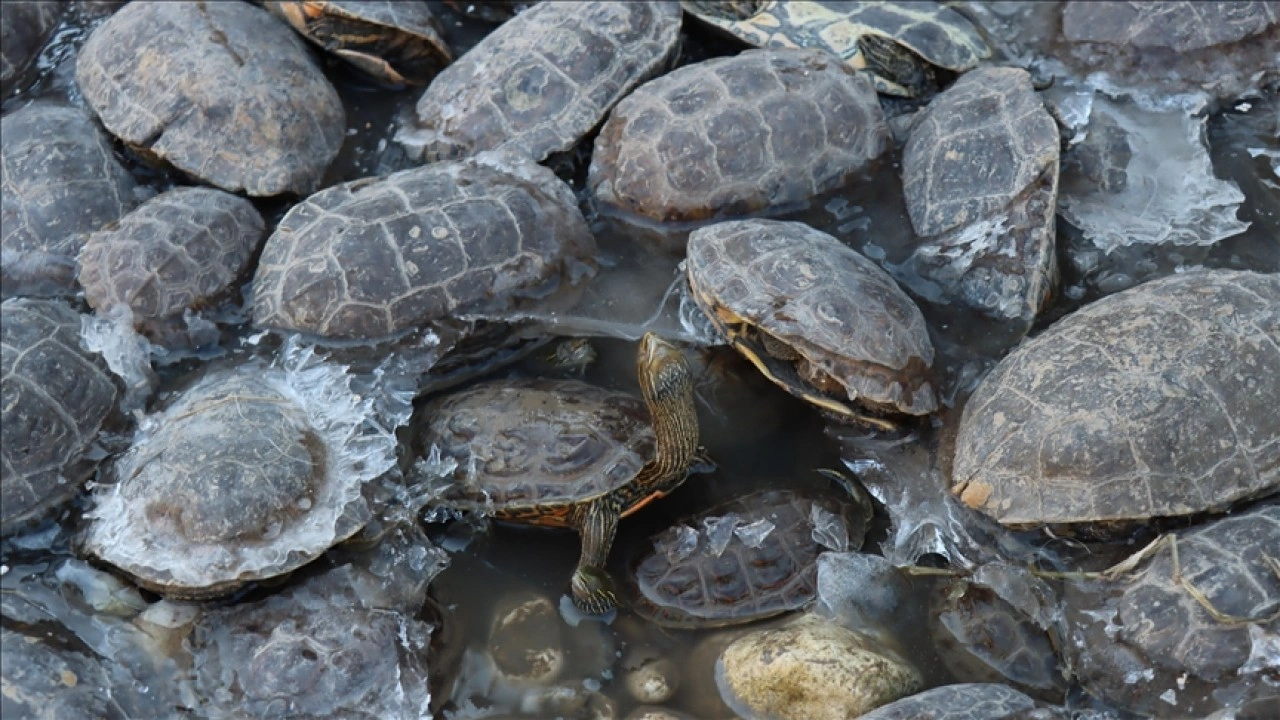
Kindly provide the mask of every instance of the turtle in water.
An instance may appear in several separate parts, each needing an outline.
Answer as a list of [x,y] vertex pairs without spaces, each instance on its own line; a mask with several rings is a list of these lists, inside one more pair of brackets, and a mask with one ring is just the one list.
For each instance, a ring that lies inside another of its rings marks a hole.
[[1007,526],[1022,528],[1052,525],[1107,532],[1153,518],[1226,510],[1235,502],[1280,490],[1280,414],[1280,374],[1271,370],[1280,366],[1280,275],[1226,270],[1207,270],[1177,274],[1142,284],[1084,306],[1009,353],[982,381],[965,405],[955,440],[951,474],[952,491],[964,502]]
[[695,230],[689,237],[686,276],[693,299],[721,334],[773,382],[833,416],[887,430],[897,427],[891,416],[931,414],[939,404],[929,376],[935,353],[921,311],[884,270],[834,238],[799,222],[754,219],[719,223]]
[[746,623],[803,608],[817,597],[817,557],[830,544],[837,544],[840,551],[860,548],[871,514],[870,500],[864,494],[851,503],[828,497],[787,490],[763,490],[710,509],[653,537],[653,548],[635,566],[630,582],[631,606],[641,617],[665,627],[714,627]]
[[935,2],[835,2],[759,0],[682,0],[681,5],[692,15],[757,47],[808,47],[824,50],[838,57],[852,68],[868,71],[878,92],[905,97],[923,96],[937,87],[934,66],[960,73],[971,69],[991,51],[974,26],[959,12]]
[[0,4],[0,98],[5,98],[17,87],[21,85],[28,70],[57,24],[66,7],[66,3],[58,2],[23,0],[11,0]]
[[580,610],[593,614],[606,613],[617,604],[613,585],[604,568],[619,519],[680,486],[698,452],[698,429],[691,375],[680,350],[649,332],[638,345],[637,370],[644,403],[630,395],[568,380],[495,380],[434,400],[421,409],[422,427],[414,433],[417,449],[437,467],[418,470],[438,474],[440,463],[456,464],[456,469],[430,480],[446,482],[436,503],[458,509],[485,512],[500,521],[576,529],[582,536],[582,553],[571,583],[573,601]]
[[14,298],[0,303],[0,395],[2,399],[0,462],[0,535],[7,535],[45,517],[56,506],[76,493],[97,464],[85,457],[98,432],[116,407],[119,390],[103,359],[80,346],[81,316],[62,301]]
[[960,683],[933,688],[882,706],[860,716],[858,720],[919,720],[923,718],[930,720],[988,720],[992,718],[1041,717],[1031,714],[1039,705],[1034,699],[1005,685],[989,683]]
[[318,186],[327,167],[337,155],[344,137],[345,113],[337,92],[313,61],[303,40],[264,10],[244,2],[143,2],[126,4],[93,31],[75,59],[75,80],[86,101],[109,131],[150,160],[166,163],[207,184],[257,197],[311,192]]
[[347,0],[289,0],[264,3],[266,8],[287,22],[307,39],[372,76],[392,85],[427,85],[439,71],[453,61],[453,55],[443,38],[443,28],[426,3],[419,0],[383,0],[379,2],[354,2]]

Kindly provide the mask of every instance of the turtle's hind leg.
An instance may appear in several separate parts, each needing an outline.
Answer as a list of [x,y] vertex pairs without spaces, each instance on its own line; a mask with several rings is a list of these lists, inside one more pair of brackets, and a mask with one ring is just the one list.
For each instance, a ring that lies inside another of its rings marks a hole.
[[591,501],[575,510],[575,524],[581,535],[582,552],[571,581],[572,598],[575,605],[581,612],[597,615],[604,614],[615,608],[617,603],[613,582],[604,568],[615,536],[619,518],[619,512],[607,496]]

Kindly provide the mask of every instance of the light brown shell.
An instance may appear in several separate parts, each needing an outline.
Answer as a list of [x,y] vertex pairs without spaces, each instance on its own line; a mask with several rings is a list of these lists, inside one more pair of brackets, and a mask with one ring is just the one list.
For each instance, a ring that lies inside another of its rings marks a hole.
[[717,58],[685,67],[646,83],[617,105],[597,137],[587,183],[597,205],[663,221],[691,221],[744,215],[765,209],[792,206],[840,185],[889,148],[890,136],[877,96],[869,81],[821,50],[750,50],[733,57]]
[[893,407],[905,414],[924,415],[937,409],[937,398],[926,375],[935,355],[921,311],[884,270],[834,238],[801,223],[756,219],[716,223],[690,233],[686,275],[700,308],[715,322],[720,307],[790,346],[847,388],[849,399]]
[[956,439],[951,488],[965,503],[1013,526],[1134,520],[1221,510],[1238,500],[1274,492],[1280,484],[1280,375],[1273,370],[1280,367],[1280,275],[1216,270],[1173,275],[1103,298],[1073,313],[1008,354],[980,384],[965,406]]

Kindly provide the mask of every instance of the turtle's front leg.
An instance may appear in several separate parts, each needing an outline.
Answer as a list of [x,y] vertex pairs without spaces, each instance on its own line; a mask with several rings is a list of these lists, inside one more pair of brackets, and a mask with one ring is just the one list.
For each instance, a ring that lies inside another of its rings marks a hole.
[[580,611],[589,614],[604,614],[613,609],[617,603],[612,581],[604,568],[616,531],[620,513],[607,496],[587,503],[575,510],[575,524],[581,535],[582,552],[571,582],[572,597],[575,605]]

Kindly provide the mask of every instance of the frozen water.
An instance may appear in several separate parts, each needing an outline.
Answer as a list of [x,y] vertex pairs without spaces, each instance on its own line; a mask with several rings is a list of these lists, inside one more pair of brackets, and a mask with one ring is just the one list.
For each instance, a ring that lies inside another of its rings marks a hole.
[[837,552],[844,552],[849,550],[850,543],[847,526],[842,517],[835,513],[829,511],[815,503],[811,506],[810,521],[813,527],[811,534],[812,539],[821,546]]
[[[733,533],[743,544],[750,548],[759,548],[775,527],[774,523],[763,517],[753,522],[736,528]],[[815,505],[814,510],[820,509]]]
[[120,401],[120,409],[127,413],[143,410],[159,382],[151,366],[152,345],[147,339],[135,331],[132,312],[127,305],[118,304],[101,313],[81,316],[81,341],[87,350],[101,354],[110,369],[124,383],[125,391]]
[[733,512],[723,516],[703,518],[701,522],[703,534],[707,541],[708,552],[715,557],[721,556],[733,539],[735,530],[742,518]]
[[1262,672],[1266,670],[1280,670],[1280,635],[1273,629],[1266,629],[1259,623],[1249,623],[1248,628],[1250,643],[1250,654],[1246,662],[1236,671],[1242,675]]
[[901,570],[882,557],[853,552],[824,552],[818,558],[816,614],[834,619],[842,625],[855,629],[895,627],[900,616],[900,609],[910,596],[910,585]]
[[663,533],[659,538],[655,539],[655,546],[662,550],[668,561],[673,564],[679,563],[692,555],[697,549],[700,537],[697,531],[691,527],[682,524],[674,527],[673,532],[674,537],[668,537],[668,533]]

